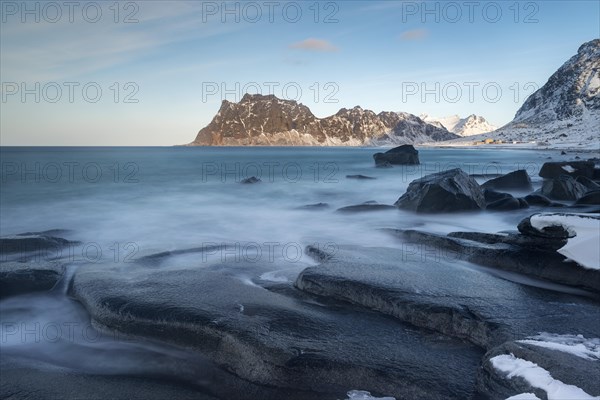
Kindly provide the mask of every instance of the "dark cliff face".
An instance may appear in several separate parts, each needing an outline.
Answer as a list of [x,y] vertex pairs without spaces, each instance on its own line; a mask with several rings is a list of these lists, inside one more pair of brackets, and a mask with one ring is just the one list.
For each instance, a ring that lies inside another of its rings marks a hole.
[[596,112],[600,111],[600,39],[596,39],[582,45],[579,49],[577,54],[560,67],[548,80],[544,86],[530,96],[516,114],[514,122],[543,123],[554,120],[564,120],[581,116],[588,111]]
[[376,143],[419,143],[428,141],[445,140],[458,137],[446,130],[426,123],[414,115],[402,113],[384,112],[377,114],[369,110],[364,110],[358,106],[351,109],[342,108],[334,115],[321,119],[314,116],[308,107],[293,101],[279,99],[272,95],[254,95],[246,94],[237,104],[224,100],[219,111],[210,123],[200,131],[192,145],[360,145]]

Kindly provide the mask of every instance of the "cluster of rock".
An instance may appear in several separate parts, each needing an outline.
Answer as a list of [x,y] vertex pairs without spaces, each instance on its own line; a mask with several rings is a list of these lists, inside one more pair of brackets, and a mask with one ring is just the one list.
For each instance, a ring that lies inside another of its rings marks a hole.
[[[481,185],[474,178],[458,168],[431,174],[415,180],[410,183],[405,194],[398,199],[395,204],[398,208],[424,213],[487,210],[505,211],[526,208],[530,205],[554,207],[563,207],[567,205],[555,201],[574,201],[576,206],[591,205],[595,206],[600,205],[600,169],[596,168],[595,160],[560,162],[546,162],[538,173],[544,180],[541,189],[518,199],[506,191],[528,192],[533,189],[531,179],[525,170],[518,170],[487,181]],[[418,152],[412,145],[404,145],[390,150],[384,153],[377,153],[373,155],[377,167],[390,167],[394,165],[410,165],[419,164]]]

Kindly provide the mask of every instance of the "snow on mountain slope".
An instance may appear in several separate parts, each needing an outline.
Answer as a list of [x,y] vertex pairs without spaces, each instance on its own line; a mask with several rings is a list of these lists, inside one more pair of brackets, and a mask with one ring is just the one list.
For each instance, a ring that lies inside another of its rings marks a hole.
[[440,118],[432,117],[426,114],[422,114],[420,117],[426,122],[436,126],[446,128],[447,130],[460,136],[469,136],[491,132],[497,129],[497,127],[491,124],[484,118],[473,114],[465,118],[455,115]]
[[509,142],[534,142],[540,145],[600,150],[600,39],[595,39],[580,46],[577,53],[562,65],[548,80],[543,86],[529,97],[517,112],[513,121],[490,134],[484,134],[451,141],[447,145],[467,145],[488,138]]

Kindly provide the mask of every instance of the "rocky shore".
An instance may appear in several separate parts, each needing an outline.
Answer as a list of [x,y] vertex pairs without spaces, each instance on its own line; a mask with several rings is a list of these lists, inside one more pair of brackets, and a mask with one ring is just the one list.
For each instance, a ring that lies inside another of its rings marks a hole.
[[[102,336],[117,333],[123,337],[91,350],[89,343],[78,344],[83,357],[128,355],[147,367],[141,370],[100,373],[98,368],[78,372],[63,358],[48,354],[46,359],[24,357],[3,341],[1,398],[60,398],[66,388],[76,398],[126,397],[131,398],[259,399],[345,399],[351,389],[368,391],[373,396],[388,396],[398,399],[504,399],[527,393],[530,398],[555,399],[558,392],[577,398],[600,396],[600,273],[598,240],[600,233],[600,171],[597,159],[584,161],[548,162],[541,168],[542,188],[534,192],[531,177],[522,169],[482,182],[460,169],[450,169],[413,180],[393,205],[368,202],[337,209],[340,215],[368,212],[431,214],[516,213],[523,216],[512,231],[494,232],[460,231],[444,234],[418,229],[373,227],[373,232],[384,233],[398,245],[373,247],[341,244],[329,248],[307,245],[304,253],[312,261],[294,266],[251,262],[246,259],[210,258],[219,247],[170,249],[138,257],[129,264],[71,263],[56,249],[78,245],[77,233],[58,230],[28,233],[0,238],[0,279],[3,337],[12,339],[21,333],[8,326],[19,302],[36,295],[66,302],[89,318],[90,328]],[[373,156],[377,168],[420,163],[417,151],[409,145]],[[317,213],[336,213],[325,202],[300,207]],[[123,338],[129,343],[152,343],[152,352],[122,346]],[[265,279],[274,270],[288,270],[288,279]],[[364,174],[347,176],[348,180],[371,181],[368,170]]]

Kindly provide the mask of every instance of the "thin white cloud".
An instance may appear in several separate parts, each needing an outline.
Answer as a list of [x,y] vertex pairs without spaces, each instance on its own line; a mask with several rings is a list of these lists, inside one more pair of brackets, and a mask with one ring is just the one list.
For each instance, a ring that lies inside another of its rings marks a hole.
[[416,29],[412,30],[409,30],[404,32],[400,35],[400,39],[404,41],[412,41],[421,40],[425,38],[429,35],[429,31],[425,29]]
[[291,49],[295,49],[308,51],[325,52],[337,52],[339,49],[327,40],[313,38],[309,38],[302,41],[294,43],[289,46]]

